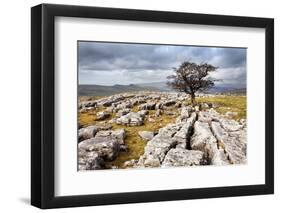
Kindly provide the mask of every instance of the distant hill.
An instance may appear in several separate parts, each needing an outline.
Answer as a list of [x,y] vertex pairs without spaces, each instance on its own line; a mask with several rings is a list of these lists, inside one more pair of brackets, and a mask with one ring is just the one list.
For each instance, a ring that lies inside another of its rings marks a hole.
[[150,82],[152,83],[147,83],[135,84],[140,87],[147,88],[145,87],[155,88],[161,91],[174,91],[169,87],[167,86],[166,82]]
[[[107,96],[115,94],[127,92],[148,91],[159,91],[166,92],[173,91],[172,89],[167,86],[166,82],[150,82],[152,83],[148,83],[134,84],[124,85],[116,84],[112,86],[96,85],[79,85],[78,90],[79,97],[80,96]],[[223,84],[219,84],[221,85],[216,85],[204,93],[219,94],[241,94],[245,95],[246,93],[246,89],[244,85],[237,85]]]
[[221,94],[246,94],[246,88],[244,87],[235,87],[232,85],[215,85],[214,87],[205,92],[205,93],[218,94],[218,93]]
[[107,96],[115,94],[129,92],[146,91],[159,91],[159,89],[152,87],[142,87],[134,84],[124,85],[116,84],[112,86],[96,85],[79,85],[78,88],[78,95],[81,96]]

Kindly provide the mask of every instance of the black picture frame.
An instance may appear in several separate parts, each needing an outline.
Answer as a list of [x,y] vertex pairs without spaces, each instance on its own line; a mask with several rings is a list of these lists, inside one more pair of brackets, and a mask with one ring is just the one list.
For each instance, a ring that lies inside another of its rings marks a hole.
[[[269,18],[264,18],[233,16],[155,11],[107,8],[97,7],[74,6],[46,4],[42,4],[31,8],[31,124],[31,204],[37,207],[45,209],[52,208],[115,204],[145,202],[163,201],[189,199],[208,198],[269,194],[274,193],[274,20]],[[55,185],[54,156],[55,109],[54,60],[54,21],[57,16],[69,17],[92,18],[138,21],[191,24],[261,28],[265,29],[266,38],[265,59],[265,65],[266,105],[265,113],[266,117],[265,140],[265,184],[260,185],[232,186],[209,188],[187,189],[122,193],[64,196],[56,197],[54,194]]]

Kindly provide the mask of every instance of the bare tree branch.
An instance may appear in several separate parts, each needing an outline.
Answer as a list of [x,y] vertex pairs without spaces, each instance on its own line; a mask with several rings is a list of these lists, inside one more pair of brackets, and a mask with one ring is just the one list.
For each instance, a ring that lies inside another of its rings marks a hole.
[[168,80],[167,85],[172,88],[181,92],[184,92],[191,95],[192,103],[194,102],[195,97],[195,93],[201,91],[199,92],[205,91],[209,89],[214,86],[214,82],[218,80],[214,79],[208,78],[209,73],[217,70],[219,68],[207,63],[203,63],[197,64],[192,62],[186,61],[185,61],[177,68],[173,68],[175,74],[167,77]]

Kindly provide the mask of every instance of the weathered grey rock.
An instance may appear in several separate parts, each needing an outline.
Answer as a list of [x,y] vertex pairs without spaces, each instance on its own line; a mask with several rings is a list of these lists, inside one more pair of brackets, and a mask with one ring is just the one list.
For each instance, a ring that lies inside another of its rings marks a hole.
[[244,127],[245,127],[247,123],[246,119],[240,119],[239,123]]
[[227,111],[225,114],[225,116],[229,118],[233,118],[233,117],[238,115],[238,113],[236,112]]
[[[190,145],[193,150],[199,150],[203,152],[204,152],[205,158],[207,158],[210,164],[214,165],[218,165],[218,161],[220,166],[221,165],[221,161],[225,161],[226,157],[223,157],[221,152],[219,151],[217,141],[215,137],[213,135],[208,124],[209,123],[199,122],[201,121],[196,121],[194,125],[194,133],[192,137],[191,138]],[[221,157],[220,158],[220,159],[217,158]]]
[[135,168],[139,166],[137,166],[138,160],[133,159],[125,162],[124,161],[123,167],[126,168]]
[[110,113],[106,111],[101,111],[103,112],[98,112],[96,116],[96,120],[103,120],[110,117]]
[[99,153],[93,152],[87,152],[86,159],[85,169],[88,170],[94,170],[103,169],[105,167],[105,163],[103,159],[104,158],[102,158],[97,154]]
[[208,109],[209,108],[209,104],[207,103],[201,103],[200,108],[203,109]]
[[97,104],[101,106],[106,106],[104,107],[110,106],[114,103],[124,100],[126,97],[127,96],[120,95],[116,94],[118,95],[115,95],[101,99],[99,99]]
[[154,123],[155,121],[156,123],[156,120],[150,117],[148,117],[148,122]]
[[151,140],[154,136],[154,132],[150,131],[139,131],[138,133],[141,138],[148,141],[149,140]]
[[193,109],[189,106],[184,106],[186,107],[182,107],[180,116],[181,116],[182,119],[184,119],[188,118],[192,110]]
[[131,108],[132,108],[133,104],[132,106],[132,103],[127,101],[128,102],[123,102],[116,104],[118,103],[113,104],[115,103],[112,104],[113,108],[113,112],[118,112],[118,111],[127,109],[127,110]]
[[88,139],[89,139],[95,136],[95,134],[101,129],[97,126],[87,126],[89,127],[82,128],[78,130],[78,141],[82,141]]
[[171,138],[172,137],[180,130],[183,124],[184,123],[178,123],[176,124],[168,124],[167,126],[160,129],[159,130],[159,135],[161,135],[166,136]]
[[176,101],[174,100],[168,100],[164,102],[163,101],[163,106],[169,106],[177,104],[176,103]]
[[148,99],[159,100],[161,99],[161,96],[157,94],[150,94],[148,97]]
[[144,119],[140,114],[133,112],[131,112],[127,114],[123,116],[122,116],[116,120],[117,125],[118,124],[130,126],[138,126],[143,125]]
[[100,123],[95,125],[100,129],[98,130],[108,130],[112,129],[112,125],[107,123],[102,124]]
[[206,111],[199,111],[198,114],[198,121],[205,122],[209,123],[213,121],[218,121],[222,118],[219,113],[218,113],[212,108]]
[[138,162],[137,167],[152,167],[150,168],[156,167],[160,167],[160,161],[158,157],[154,155],[144,155],[142,156],[141,156]]
[[147,115],[149,113],[148,110],[142,110],[137,112],[140,116],[145,117],[145,115]]
[[222,127],[220,123],[216,122],[212,122],[211,127],[214,134],[218,140],[220,147],[222,147],[227,154],[228,157],[231,163],[236,164],[241,164],[246,163],[246,133],[244,130],[240,130],[236,132],[228,132],[223,128]]
[[228,159],[226,154],[225,153],[224,149],[220,148],[218,150],[214,152],[214,154],[212,158],[212,165],[222,166],[225,165],[229,165],[230,163]]
[[201,106],[198,105],[194,106],[194,108],[195,112],[199,112],[200,111],[200,107]]
[[162,167],[168,167],[187,166],[192,166],[201,165],[205,163],[204,157],[204,153],[200,151],[196,150],[189,150],[181,148],[176,148],[174,149],[170,149],[166,155],[164,160],[162,164]]
[[198,113],[198,121],[203,122],[205,122],[210,123],[213,119],[210,114],[211,113],[209,113],[205,111],[201,111],[199,112]]
[[176,102],[175,107],[177,108],[181,108],[182,107],[182,103],[180,102]]
[[163,108],[163,103],[162,102],[158,102],[157,104],[156,102],[155,109],[158,110]]
[[120,117],[127,114],[131,111],[129,108],[124,108],[126,109],[122,109],[117,112],[116,117]]
[[163,112],[161,111],[163,110],[157,109],[155,113],[155,116],[159,117],[160,116],[161,116]]
[[94,109],[96,108],[94,107],[86,107],[88,108],[83,108],[79,110],[79,113],[85,113],[89,112]]
[[192,131],[194,123],[196,119],[196,113],[192,113],[190,117],[184,122],[180,130],[174,135],[173,140],[176,141],[177,145],[177,147],[186,148],[188,147],[186,146],[190,146],[189,141]]
[[220,119],[221,126],[227,131],[236,131],[240,129],[242,129],[243,126],[238,123],[237,121],[228,119]]
[[158,109],[163,109],[164,107],[168,107],[176,104],[176,101],[174,100],[168,100],[164,101],[161,101],[156,104],[155,107],[156,111]]
[[79,109],[87,108],[92,107],[92,108],[96,107],[97,103],[96,101],[82,101],[84,102],[80,102],[78,105]]
[[140,111],[141,110],[154,110],[155,108],[156,103],[154,102],[148,102],[143,104],[142,104],[138,107]]
[[118,129],[116,130],[100,131],[96,134],[96,137],[104,137],[104,140],[112,140],[110,139],[115,138],[117,142],[120,146],[120,151],[127,151],[128,148],[126,144],[125,145],[125,140],[126,134],[124,129]]
[[78,149],[80,150],[84,150],[88,152],[95,152],[97,153],[99,157],[101,157],[106,160],[114,160],[117,156],[119,152],[120,148],[120,146],[115,137],[96,137],[94,138],[88,139],[83,141],[78,144]]
[[177,131],[181,128],[181,124],[170,124],[160,129],[157,135],[153,137],[150,141],[148,141],[146,146],[145,147],[144,154],[140,157],[138,162],[138,166],[143,167],[159,167],[164,159],[165,156],[168,151],[176,146],[176,141],[174,141],[172,137],[174,136]]

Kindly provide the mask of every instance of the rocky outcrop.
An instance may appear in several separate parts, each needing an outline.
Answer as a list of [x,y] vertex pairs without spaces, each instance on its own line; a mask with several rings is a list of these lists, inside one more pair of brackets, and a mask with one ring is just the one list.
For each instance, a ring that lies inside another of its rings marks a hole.
[[205,123],[200,121],[196,121],[194,125],[194,133],[191,139],[190,144],[191,148],[194,150],[199,150],[203,152],[205,156],[206,159],[208,159],[209,163],[213,165],[217,165],[226,164],[229,162],[225,161],[227,158],[219,151],[218,147],[217,140],[213,134],[212,133],[208,123]]
[[79,143],[78,146],[79,150],[84,150],[87,152],[93,152],[98,154],[98,156],[110,161],[115,159],[120,149],[120,146],[116,138],[112,137],[93,137],[95,138],[88,139]]
[[168,167],[187,166],[192,166],[201,165],[205,163],[204,157],[204,153],[200,151],[193,150],[189,150],[182,148],[176,148],[174,149],[170,149],[166,155],[164,160],[162,164],[162,167]]
[[125,129],[109,130],[100,130],[99,128],[95,135],[89,139],[81,141],[78,145],[78,157],[79,161],[78,164],[79,170],[84,170],[103,169],[105,166],[105,162],[114,160],[116,158],[120,151],[127,151],[127,146],[124,141],[125,137]]
[[140,158],[138,162],[138,166],[143,167],[156,167],[160,166],[167,152],[172,148],[176,146],[176,141],[172,139],[176,132],[181,128],[181,124],[170,124],[165,127],[160,129],[158,134],[149,141],[148,141],[144,151],[144,153]]
[[82,150],[79,150],[78,155],[79,158],[78,167],[79,170],[95,170],[102,169],[105,167],[105,163],[103,159],[103,158],[100,157],[97,152],[88,152],[84,150],[80,149]]
[[138,107],[140,111],[141,110],[154,110],[155,108],[156,103],[154,102],[148,102],[143,104],[142,104]]
[[134,112],[131,112],[127,114],[123,116],[122,116],[116,120],[117,125],[118,124],[130,126],[138,126],[143,125],[144,119],[145,118],[138,113]]
[[138,133],[141,138],[147,141],[151,140],[154,136],[154,132],[150,131],[139,131]]
[[120,117],[129,113],[131,110],[127,108],[119,110],[116,114],[116,117]]
[[[246,163],[246,131],[244,130],[239,130],[239,128],[236,132],[230,131],[232,132],[228,132],[223,128],[222,123],[216,122],[212,122],[211,127],[214,134],[218,140],[219,143],[221,147],[223,147],[231,163],[236,164],[241,164]],[[230,129],[233,130],[233,128]]]
[[[111,162],[119,156],[120,152],[124,152],[128,151],[125,128],[130,129],[138,129],[124,126],[140,126],[146,124],[152,125],[157,122],[164,122],[164,118],[175,118],[175,122],[169,124],[155,131],[136,131],[138,137],[142,138],[142,143],[146,143],[143,154],[137,159],[130,159],[123,164],[122,168],[165,167],[188,166],[243,164],[247,163],[247,121],[244,119],[237,121],[230,119],[238,114],[230,111],[225,114],[219,114],[214,108],[216,104],[204,103],[196,105],[188,105],[189,96],[185,94],[168,92],[150,93],[143,92],[134,94],[119,94],[93,101],[86,101],[79,103],[79,112],[82,113],[86,112],[92,115],[96,115],[96,120],[93,125],[83,128],[84,124],[79,126],[78,137],[78,161],[79,170],[91,170],[109,168],[117,168]],[[146,128],[139,127],[141,130]]]
[[101,111],[103,112],[98,112],[96,115],[96,120],[102,120],[106,119],[110,117],[110,113],[106,111]]
[[193,112],[189,118],[183,118],[187,120],[182,124],[182,128],[174,135],[173,140],[175,140],[177,144],[177,147],[185,148],[190,147],[190,145],[189,140],[193,130],[193,126],[196,119],[196,113]]
[[95,101],[82,101],[84,102],[80,102],[78,106],[79,108],[80,109],[92,107],[92,108],[97,106],[97,102]]
[[78,134],[78,140],[79,142],[84,140],[89,139],[95,136],[95,134],[101,129],[97,126],[87,126],[89,127],[79,129]]

